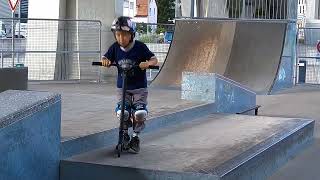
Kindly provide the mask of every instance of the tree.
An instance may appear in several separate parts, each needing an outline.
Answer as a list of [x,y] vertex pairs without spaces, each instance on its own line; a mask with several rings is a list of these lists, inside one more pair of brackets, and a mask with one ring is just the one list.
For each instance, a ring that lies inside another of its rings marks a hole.
[[157,19],[158,23],[173,23],[168,20],[173,20],[175,16],[175,0],[156,0],[157,7],[158,11],[158,15]]

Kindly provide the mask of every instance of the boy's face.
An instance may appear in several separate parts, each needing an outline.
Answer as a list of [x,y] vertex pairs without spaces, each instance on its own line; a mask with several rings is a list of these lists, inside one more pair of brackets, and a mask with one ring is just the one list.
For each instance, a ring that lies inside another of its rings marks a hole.
[[131,38],[131,33],[127,31],[116,31],[115,33],[116,39],[120,46],[125,47],[129,45]]

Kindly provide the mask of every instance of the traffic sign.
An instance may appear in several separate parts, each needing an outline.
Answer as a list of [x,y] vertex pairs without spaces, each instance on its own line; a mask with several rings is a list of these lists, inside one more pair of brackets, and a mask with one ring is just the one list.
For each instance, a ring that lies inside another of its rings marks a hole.
[[11,10],[14,12],[19,2],[19,0],[8,0]]

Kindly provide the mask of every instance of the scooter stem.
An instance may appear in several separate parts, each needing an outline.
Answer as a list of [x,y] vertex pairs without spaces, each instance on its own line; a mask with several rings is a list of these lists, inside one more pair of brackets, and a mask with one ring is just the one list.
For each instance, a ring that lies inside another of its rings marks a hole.
[[127,84],[127,73],[128,72],[124,71],[122,73],[122,94],[121,111],[120,119],[119,136],[119,144],[122,143],[123,136],[124,120],[125,103],[126,92]]

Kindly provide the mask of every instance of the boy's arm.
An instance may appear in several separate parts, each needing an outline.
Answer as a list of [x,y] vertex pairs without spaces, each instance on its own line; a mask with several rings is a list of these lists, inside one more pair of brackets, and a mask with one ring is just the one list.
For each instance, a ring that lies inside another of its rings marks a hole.
[[143,70],[149,68],[149,66],[153,66],[157,65],[158,61],[156,57],[154,56],[148,60],[144,62],[141,62],[139,65],[139,67]]
[[149,66],[154,66],[158,64],[158,60],[154,54],[154,53],[151,52],[148,47],[144,44],[143,45],[143,60],[146,62],[141,62],[139,65],[139,67],[143,70],[149,68]]
[[114,58],[113,59],[114,55],[114,48],[112,45],[105,54],[101,57],[101,61],[102,65],[106,67],[110,67],[112,63]]
[[110,67],[111,63],[112,63],[111,60],[110,60],[104,56],[102,56],[101,60],[102,66],[109,67]]
[[154,66],[158,64],[158,60],[155,56],[153,57],[149,60],[146,62],[148,62],[148,66]]

